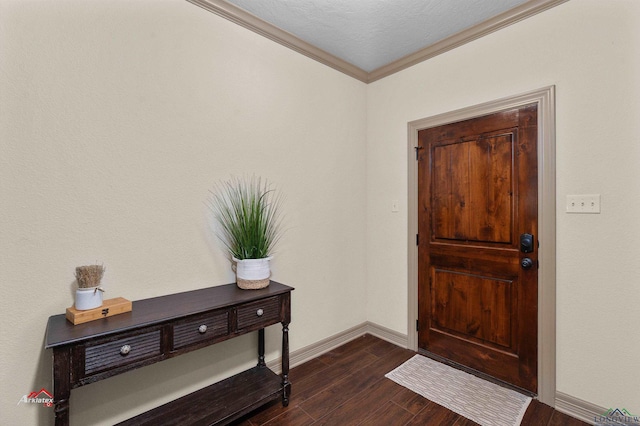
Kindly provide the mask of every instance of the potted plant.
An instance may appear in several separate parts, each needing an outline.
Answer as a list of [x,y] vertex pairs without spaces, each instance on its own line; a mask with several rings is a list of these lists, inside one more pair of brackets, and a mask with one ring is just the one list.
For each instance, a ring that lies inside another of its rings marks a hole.
[[280,208],[283,198],[273,190],[268,182],[258,177],[253,176],[249,178],[232,178],[219,184],[210,194],[208,204],[219,226],[217,235],[230,254],[235,266],[238,287],[245,289],[256,289],[268,287],[271,274],[269,263],[275,246],[282,234]]
[[103,276],[105,269],[103,265],[88,265],[76,267],[75,275],[78,285],[78,289],[76,290],[75,307],[78,310],[88,310],[102,306],[103,300],[103,294],[104,290],[100,287],[101,280]]

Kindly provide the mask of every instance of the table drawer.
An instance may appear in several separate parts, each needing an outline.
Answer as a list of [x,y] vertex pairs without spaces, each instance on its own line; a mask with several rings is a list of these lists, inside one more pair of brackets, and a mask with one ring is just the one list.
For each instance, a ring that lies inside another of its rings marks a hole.
[[222,336],[229,334],[229,314],[227,310],[223,312],[211,313],[182,321],[173,326],[173,349],[177,349],[183,347],[196,343],[213,339]]
[[276,296],[241,306],[237,308],[237,328],[238,330],[254,326],[267,326],[281,321],[280,306],[280,296]]
[[117,368],[135,362],[161,355],[161,330],[157,329],[153,331],[133,336],[120,338],[95,345],[85,347],[84,355],[85,363],[85,367],[84,371],[85,375],[90,375],[97,372]]

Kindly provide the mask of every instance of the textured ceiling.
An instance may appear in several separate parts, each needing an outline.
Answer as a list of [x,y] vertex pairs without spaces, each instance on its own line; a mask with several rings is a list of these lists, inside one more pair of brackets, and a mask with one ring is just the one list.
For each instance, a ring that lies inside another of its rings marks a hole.
[[231,3],[273,25],[367,72],[372,71],[475,25],[481,23],[522,4],[528,0],[226,0]]

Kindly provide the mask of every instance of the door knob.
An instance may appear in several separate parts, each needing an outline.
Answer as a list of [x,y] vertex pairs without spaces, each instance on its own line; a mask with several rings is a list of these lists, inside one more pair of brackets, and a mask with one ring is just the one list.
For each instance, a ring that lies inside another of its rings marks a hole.
[[533,265],[533,261],[530,258],[526,257],[521,260],[521,267],[526,270],[530,269]]

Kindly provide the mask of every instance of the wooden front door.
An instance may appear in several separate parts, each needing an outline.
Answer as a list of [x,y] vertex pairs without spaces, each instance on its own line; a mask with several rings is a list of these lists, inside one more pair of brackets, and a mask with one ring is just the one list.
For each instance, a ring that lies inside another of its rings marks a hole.
[[[434,355],[489,375],[537,394],[537,286],[538,282],[537,175],[537,105],[533,104],[502,112],[418,131],[418,166],[418,296],[419,304],[418,335],[419,351],[428,355]],[[527,244],[527,234],[532,235],[532,244]]]

